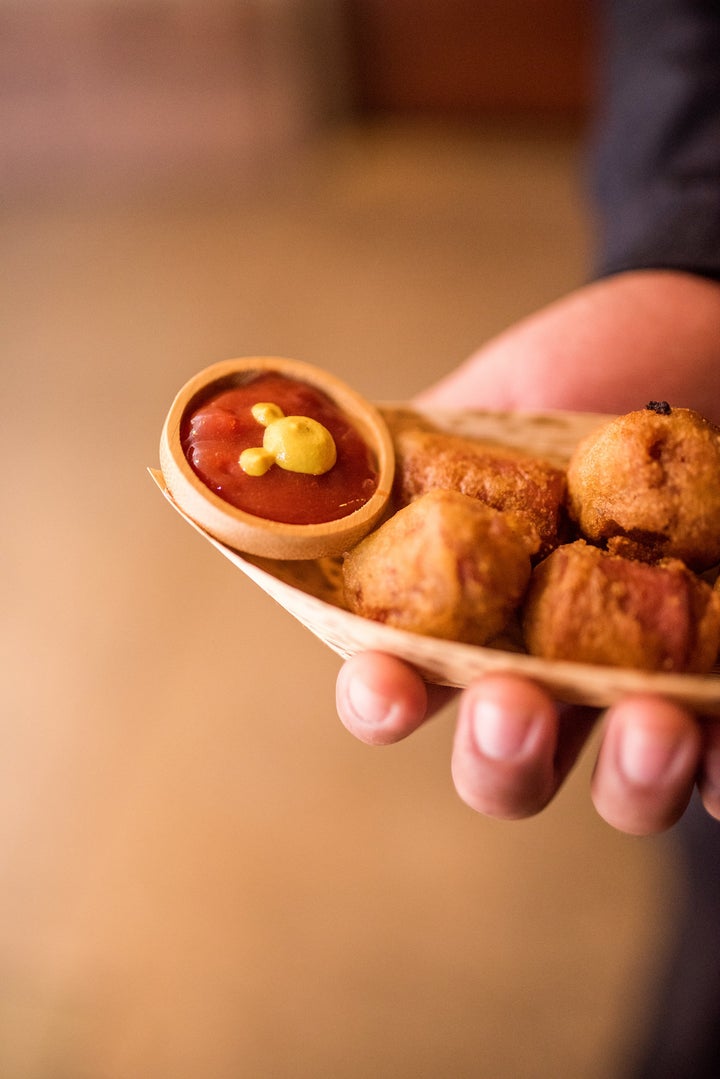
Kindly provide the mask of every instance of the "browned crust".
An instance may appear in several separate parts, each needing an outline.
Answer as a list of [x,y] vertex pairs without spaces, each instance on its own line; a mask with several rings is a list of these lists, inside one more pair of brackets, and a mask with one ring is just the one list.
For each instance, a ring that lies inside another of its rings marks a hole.
[[662,671],[705,673],[712,669],[720,646],[720,595],[675,558],[652,565],[611,554],[581,541],[560,547],[534,570],[523,613],[523,630],[528,651],[543,658]]
[[596,544],[607,544],[618,553],[647,560],[668,557],[680,558],[694,570],[704,570],[720,561],[720,430],[693,410],[675,407],[666,414],[647,408],[616,418],[579,444],[568,465],[568,509],[581,534]]
[[514,527],[510,518],[456,491],[433,490],[402,509],[346,556],[343,568],[345,600],[351,612],[402,629],[439,638],[483,644],[501,632],[520,603],[530,576],[530,560],[526,535]]
[[538,535],[538,555],[544,556],[565,538],[565,511],[566,483],[564,470],[524,452],[408,424],[399,424],[392,432],[396,456],[394,497],[398,505],[403,506],[433,489],[454,490],[498,510],[518,515]]

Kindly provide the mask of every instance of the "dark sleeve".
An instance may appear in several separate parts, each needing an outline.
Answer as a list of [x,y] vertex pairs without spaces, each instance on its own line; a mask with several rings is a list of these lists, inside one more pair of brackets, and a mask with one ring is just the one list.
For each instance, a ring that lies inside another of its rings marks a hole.
[[598,237],[595,270],[599,276],[637,268],[668,268],[685,270],[720,280],[720,0],[608,0],[602,7],[600,37],[602,61],[597,128],[593,142],[592,170]]

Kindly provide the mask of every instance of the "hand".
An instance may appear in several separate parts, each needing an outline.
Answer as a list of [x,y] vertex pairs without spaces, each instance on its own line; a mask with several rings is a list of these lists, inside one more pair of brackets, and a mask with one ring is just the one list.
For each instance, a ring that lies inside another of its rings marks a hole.
[[[457,791],[467,804],[479,812],[501,819],[520,819],[537,813],[551,801],[574,764],[598,717],[590,710],[557,705],[539,686],[515,676],[491,675],[479,680],[459,695],[458,717],[452,759],[452,774]],[[592,797],[599,814],[609,823],[624,832],[639,835],[663,831],[678,820],[686,806],[697,777],[707,811],[720,820],[720,722],[707,720],[702,724],[686,710],[663,699],[646,696],[625,699],[608,710],[603,721],[602,739],[592,781]],[[438,710],[450,697],[425,684],[409,666],[385,654],[363,653],[345,662],[338,679],[337,707],[344,724],[359,740],[376,745],[390,744],[407,736]]]
[[[601,718],[590,710],[558,705],[539,686],[518,677],[494,675],[479,679],[458,696],[458,714],[451,770],[458,794],[475,810],[502,819],[524,818],[542,810],[557,793],[597,722],[602,722],[601,740],[592,780],[592,797],[599,814],[617,829],[633,834],[648,834],[668,828],[681,817],[697,781],[707,811],[720,820],[720,720],[700,720],[685,709],[661,698],[646,696],[622,699]],[[688,275],[661,271],[628,273],[586,287],[517,325],[474,355],[468,362],[420,398],[425,406],[531,409],[567,408],[622,412],[641,407],[652,398],[696,408],[718,423],[718,404],[713,415],[708,394],[720,364],[720,285]],[[338,713],[349,730],[361,740],[378,746],[405,738],[450,699],[450,691],[426,685],[412,667],[384,654],[365,653],[348,660],[339,673],[337,692]]]

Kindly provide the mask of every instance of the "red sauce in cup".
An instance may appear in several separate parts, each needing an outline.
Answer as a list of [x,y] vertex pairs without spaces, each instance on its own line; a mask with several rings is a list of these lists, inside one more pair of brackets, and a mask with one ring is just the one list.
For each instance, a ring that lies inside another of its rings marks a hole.
[[[271,373],[259,375],[243,383],[220,391],[204,401],[184,418],[181,430],[181,441],[187,460],[200,479],[221,498],[238,509],[265,519],[292,524],[313,524],[336,520],[351,514],[371,498],[377,488],[377,469],[369,448],[354,427],[326,394],[306,383]],[[263,445],[264,428],[251,413],[252,406],[261,402],[272,402],[287,415],[308,416],[324,425],[333,437],[338,459],[329,471],[317,476],[288,471],[275,464],[262,476],[248,475],[239,465],[242,450]]]

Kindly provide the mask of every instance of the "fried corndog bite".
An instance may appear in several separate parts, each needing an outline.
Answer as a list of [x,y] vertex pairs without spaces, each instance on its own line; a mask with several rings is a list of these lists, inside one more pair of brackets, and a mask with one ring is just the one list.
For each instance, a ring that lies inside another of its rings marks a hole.
[[351,612],[395,627],[435,637],[483,645],[504,629],[520,602],[531,573],[530,553],[538,541],[529,539],[526,526],[468,496],[452,491],[434,489],[401,509],[355,547],[343,560],[343,577],[346,603]]
[[534,569],[522,615],[524,637],[529,653],[553,660],[567,660],[655,671],[706,673],[713,667],[720,647],[720,593],[688,569],[679,559],[666,559],[652,565],[613,554],[579,540],[560,547]]
[[546,554],[561,542],[565,517],[566,480],[563,470],[538,458],[514,449],[446,433],[423,426],[391,423],[396,459],[394,495],[398,505],[406,505],[432,489],[454,490],[479,501],[497,510],[513,513],[528,523],[540,539],[539,555]]
[[720,429],[691,409],[670,407],[666,402],[652,402],[644,409],[626,414],[607,423],[580,443],[569,462],[567,475],[569,512],[584,537],[619,553],[648,560],[676,556],[698,572],[720,562]]

